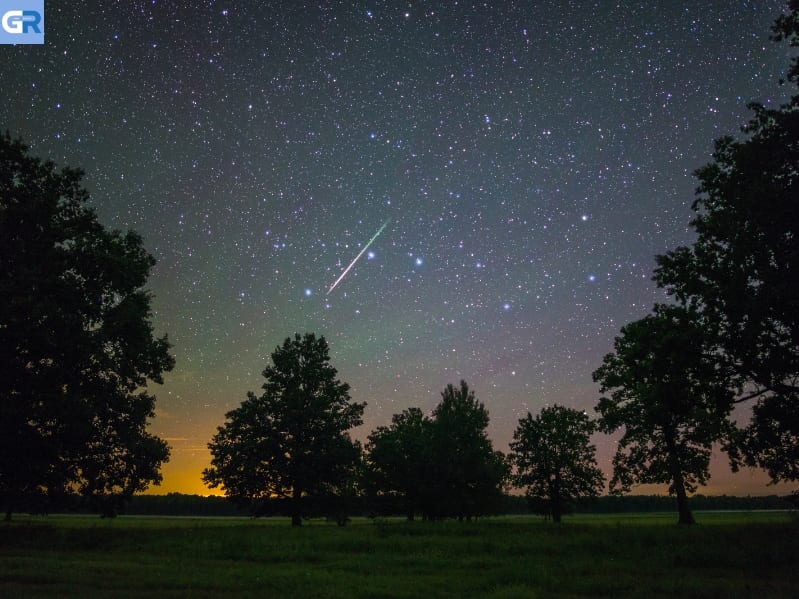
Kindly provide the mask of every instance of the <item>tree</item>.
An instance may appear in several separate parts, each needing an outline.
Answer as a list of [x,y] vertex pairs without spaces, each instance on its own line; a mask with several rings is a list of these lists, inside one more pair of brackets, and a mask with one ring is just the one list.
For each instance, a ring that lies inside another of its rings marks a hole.
[[50,498],[77,491],[103,501],[114,495],[116,503],[161,480],[160,467],[169,454],[166,442],[146,432],[148,421],[154,417],[154,396],[146,392],[147,380],[162,383],[162,374],[174,367],[167,338],[153,338],[149,293],[143,289],[155,260],[144,250],[141,239],[136,233],[104,229],[87,203],[90,195],[81,185],[82,171],[67,168],[57,171],[54,164],[29,156],[25,145],[6,134],[0,137],[0,382],[0,498],[8,517],[36,497]]
[[225,424],[219,428],[209,445],[213,458],[212,467],[204,470],[202,479],[212,488],[221,487],[229,498],[239,501],[266,500],[270,498],[290,498],[292,525],[300,526],[303,514],[303,496],[316,497],[337,492],[338,485],[348,485],[360,456],[360,446],[351,440],[347,431],[360,424],[365,403],[350,402],[349,385],[337,380],[337,371],[329,364],[329,349],[324,337],[316,338],[313,333],[288,338],[272,354],[272,364],[262,372],[266,380],[262,387],[264,393],[258,397],[250,391],[240,407],[227,413]]
[[409,520],[413,520],[415,512],[424,511],[428,503],[429,475],[430,471],[432,422],[419,408],[409,408],[400,413],[393,415],[390,426],[380,426],[370,434],[366,445],[367,461],[366,487],[375,494],[396,499],[397,505],[407,516]]
[[612,491],[628,492],[633,483],[668,483],[670,493],[676,495],[680,524],[694,523],[686,494],[709,479],[709,462],[713,443],[723,438],[727,428],[732,397],[734,393],[707,339],[707,333],[693,313],[679,306],[655,306],[653,314],[625,326],[614,342],[615,352],[605,356],[602,365],[592,376],[609,395],[601,398],[597,406],[600,430],[611,433],[624,428],[613,462],[614,474],[610,485]]
[[[756,103],[749,104],[755,115],[744,129],[746,138],[741,141],[728,136],[716,140],[713,161],[695,172],[700,182],[693,205],[696,240],[691,247],[680,247],[657,258],[656,282],[675,298],[698,313],[707,329],[716,333],[716,344],[744,390],[735,401],[755,400],[752,423],[737,446],[732,446],[733,465],[738,464],[742,450],[746,462],[767,468],[773,480],[799,480],[799,300],[799,161],[799,94],[787,104],[773,110]],[[791,46],[799,46],[799,0],[790,0],[790,12],[778,18],[773,29],[775,41],[788,40]],[[799,57],[793,58],[787,80],[799,85]]]
[[585,413],[562,406],[555,405],[543,409],[535,418],[529,413],[519,423],[510,445],[511,451],[510,460],[517,470],[513,480],[515,486],[526,489],[526,496],[533,501],[546,501],[547,511],[556,523],[561,521],[561,516],[570,505],[583,498],[599,496],[604,487],[604,476],[596,464],[595,447],[590,444],[590,437],[596,427]]
[[449,384],[442,393],[442,399],[433,412],[433,424],[431,433],[431,484],[429,489],[431,500],[426,509],[432,518],[455,516],[461,519],[489,513],[501,502],[503,487],[508,474],[507,464],[502,453],[494,450],[486,432],[489,421],[488,411],[482,403],[477,400],[465,381],[461,381],[459,389]]

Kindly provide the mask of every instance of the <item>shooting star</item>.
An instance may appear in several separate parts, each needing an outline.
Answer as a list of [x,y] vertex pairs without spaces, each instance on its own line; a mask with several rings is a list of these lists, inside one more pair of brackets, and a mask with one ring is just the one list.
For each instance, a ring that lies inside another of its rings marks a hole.
[[352,261],[344,270],[328,290],[326,295],[329,295],[347,274],[359,259],[382,232],[391,220],[392,219],[387,219],[382,225]]

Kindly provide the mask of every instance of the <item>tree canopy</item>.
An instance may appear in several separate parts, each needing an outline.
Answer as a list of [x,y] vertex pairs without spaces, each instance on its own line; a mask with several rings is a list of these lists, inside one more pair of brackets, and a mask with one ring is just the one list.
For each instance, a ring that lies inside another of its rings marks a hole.
[[369,435],[366,445],[366,479],[363,484],[371,494],[394,498],[391,508],[398,509],[407,515],[409,519],[413,519],[416,512],[426,512],[431,502],[430,489],[431,464],[432,420],[423,414],[422,410],[414,407],[392,416],[390,426],[380,426]]
[[712,444],[725,436],[733,393],[726,376],[718,367],[717,357],[707,339],[707,332],[692,312],[679,306],[655,306],[653,314],[625,326],[614,342],[614,352],[605,356],[602,366],[593,373],[593,379],[601,384],[601,392],[610,394],[601,398],[597,406],[600,430],[609,433],[624,429],[613,461],[614,473],[610,485],[612,491],[628,492],[634,483],[669,483],[669,492],[676,495],[680,524],[694,523],[686,495],[708,481]]
[[403,511],[411,520],[418,511],[427,519],[454,517],[461,519],[492,513],[501,503],[508,470],[505,458],[502,453],[494,450],[486,432],[489,421],[489,413],[464,380],[459,387],[449,384],[441,394],[442,399],[429,418],[419,408],[410,408],[392,417],[391,425],[377,428],[369,437],[366,447],[366,489],[383,499],[382,505]]
[[155,398],[146,391],[147,381],[162,383],[162,374],[174,367],[166,336],[155,339],[151,319],[151,295],[143,288],[155,262],[136,233],[108,230],[99,223],[93,209],[88,206],[89,194],[81,185],[82,171],[70,168],[56,169],[55,164],[30,156],[25,145],[6,134],[0,137],[0,306],[0,466],[0,497],[8,515],[36,496],[46,499],[76,491],[91,498],[104,510],[112,513],[116,502],[161,481],[160,466],[169,456],[167,443],[145,430],[154,413]]
[[489,412],[463,379],[457,387],[449,383],[441,394],[442,399],[433,412],[433,422],[431,440],[431,481],[432,503],[428,506],[433,517],[450,517],[467,518],[492,512],[501,497],[508,473],[507,465],[503,453],[494,450],[486,430],[489,423]]
[[557,405],[544,408],[535,418],[529,413],[519,423],[510,446],[511,450],[510,459],[515,468],[513,479],[514,485],[525,490],[528,499],[537,502],[545,502],[547,514],[551,515],[554,522],[560,522],[562,514],[579,499],[599,496],[604,488],[604,476],[596,464],[595,447],[589,443],[596,426],[584,412]]
[[292,525],[300,526],[303,514],[303,497],[336,493],[340,486],[350,484],[353,468],[360,458],[360,445],[352,440],[347,431],[360,424],[365,403],[351,402],[348,385],[337,380],[337,371],[329,362],[329,351],[326,338],[307,333],[289,338],[271,354],[272,362],[264,371],[263,395],[257,396],[250,391],[240,407],[226,413],[226,422],[218,430],[209,445],[212,456],[212,466],[203,472],[203,479],[212,488],[221,487],[229,498],[241,501],[263,500],[273,498],[291,498]]
[[[799,127],[799,95],[794,95],[790,102],[778,108],[769,108],[757,103],[749,104],[755,115],[744,129],[745,139],[724,136],[716,141],[713,161],[696,171],[700,184],[693,204],[696,241],[690,247],[680,247],[659,257],[654,279],[681,303],[696,311],[707,330],[714,332],[720,362],[725,362],[743,389],[737,400],[755,399],[752,424],[732,451],[733,459],[743,452],[749,464],[766,467],[773,480],[799,480],[799,323]],[[778,18],[773,28],[775,41],[787,40],[791,46],[799,46],[799,0],[790,1],[790,12]],[[787,79],[799,85],[799,58],[793,58]]]

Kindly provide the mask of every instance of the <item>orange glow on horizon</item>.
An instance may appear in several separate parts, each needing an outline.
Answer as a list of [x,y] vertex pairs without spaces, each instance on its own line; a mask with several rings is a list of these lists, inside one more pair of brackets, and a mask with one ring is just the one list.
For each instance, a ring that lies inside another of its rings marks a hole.
[[[201,480],[202,470],[210,465],[211,456],[207,448],[177,448],[173,446],[171,460],[162,467],[163,481],[160,486],[152,486],[143,494],[152,495],[164,495],[170,493],[177,493],[207,496],[211,495],[224,496],[223,492],[218,489],[209,489]],[[724,454],[715,453],[711,465],[711,477],[708,485],[697,489],[697,494],[708,495],[758,496],[771,495],[785,495],[795,491],[795,485],[784,484],[768,485],[768,478],[764,471],[745,469],[737,473],[731,473]],[[632,494],[641,495],[658,494],[667,495],[667,487],[663,485],[643,485],[633,488]]]
[[172,446],[172,454],[170,460],[162,468],[163,481],[157,486],[151,486],[142,494],[149,495],[164,495],[170,493],[177,493],[207,496],[211,495],[224,496],[220,489],[210,489],[203,482],[201,478],[203,469],[209,466],[211,458],[209,450],[177,451]]

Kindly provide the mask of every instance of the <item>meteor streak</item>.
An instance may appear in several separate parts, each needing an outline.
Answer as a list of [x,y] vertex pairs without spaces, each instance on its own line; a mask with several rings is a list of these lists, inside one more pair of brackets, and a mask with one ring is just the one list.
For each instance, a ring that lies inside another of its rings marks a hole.
[[389,223],[391,219],[387,219],[382,225],[352,261],[344,270],[327,291],[326,295],[329,295],[339,283],[347,274],[359,259]]

